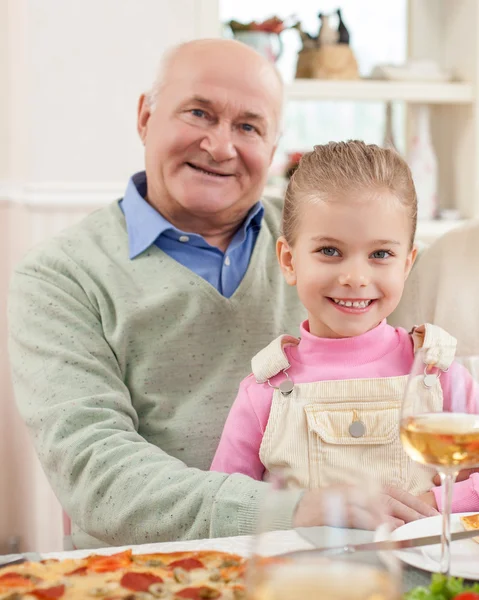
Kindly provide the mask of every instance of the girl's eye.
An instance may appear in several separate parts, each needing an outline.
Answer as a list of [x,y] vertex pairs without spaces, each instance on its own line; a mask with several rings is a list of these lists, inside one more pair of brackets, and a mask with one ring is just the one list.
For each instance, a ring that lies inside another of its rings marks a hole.
[[335,257],[340,256],[340,255],[337,249],[333,247],[324,247],[319,250],[319,252],[328,257]]
[[380,250],[375,252],[370,256],[374,259],[383,259],[387,258],[391,256],[391,253],[388,251],[384,250]]

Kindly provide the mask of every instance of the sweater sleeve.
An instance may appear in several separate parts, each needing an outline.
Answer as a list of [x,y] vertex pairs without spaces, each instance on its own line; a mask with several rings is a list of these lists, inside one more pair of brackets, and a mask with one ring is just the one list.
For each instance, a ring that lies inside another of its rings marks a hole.
[[262,424],[255,411],[249,393],[251,376],[241,382],[238,394],[227,418],[219,444],[211,466],[211,470],[226,473],[242,473],[257,480],[261,480],[265,470],[259,456],[259,452],[264,431]]
[[[455,484],[453,489],[452,510],[453,513],[466,512],[474,512],[479,511],[479,473],[473,473],[468,479]],[[442,486],[432,488],[439,511],[442,511]]]
[[[126,382],[115,353],[103,334],[100,310],[92,294],[84,289],[77,274],[78,266],[65,267],[63,260],[53,256],[26,260],[13,275],[9,299],[9,348],[16,400],[21,414],[29,429],[40,461],[60,502],[75,524],[84,531],[108,544],[119,545],[171,540],[241,535],[253,533],[266,484],[239,474],[229,475],[189,468],[180,460],[169,455],[159,447],[146,441],[140,434],[141,419],[134,408]],[[277,528],[289,528],[301,492],[293,492],[282,506]]]

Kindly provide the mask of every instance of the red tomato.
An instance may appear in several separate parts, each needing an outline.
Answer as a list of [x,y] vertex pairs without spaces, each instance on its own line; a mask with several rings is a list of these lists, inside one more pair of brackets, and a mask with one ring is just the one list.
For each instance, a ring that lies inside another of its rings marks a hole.
[[121,586],[130,590],[140,592],[147,592],[150,586],[155,583],[164,583],[162,578],[151,573],[145,572],[132,572],[124,574],[120,582]]
[[62,585],[52,587],[34,590],[28,593],[35,596],[40,600],[51,600],[58,599],[62,597],[65,591],[65,587],[66,586]]
[[131,557],[132,553],[131,549],[123,552],[111,555],[95,555],[88,558],[87,568],[91,571],[99,573],[114,571],[128,566],[133,562]]
[[32,585],[32,582],[27,578],[19,574],[15,573],[7,573],[0,576],[0,588],[5,588],[7,589],[19,587],[30,586]]
[[454,597],[454,600],[479,600],[479,593],[474,592],[470,591],[464,591]]
[[183,569],[186,571],[190,571],[196,569],[204,568],[203,563],[199,560],[195,558],[187,558],[185,559],[181,559],[173,562],[168,565],[169,568],[176,568],[178,567]]

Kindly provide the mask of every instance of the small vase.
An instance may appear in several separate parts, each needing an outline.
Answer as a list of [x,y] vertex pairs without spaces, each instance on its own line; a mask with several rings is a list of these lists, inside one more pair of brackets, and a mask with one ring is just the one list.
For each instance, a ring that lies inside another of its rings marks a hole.
[[415,129],[408,158],[408,162],[411,170],[416,190],[418,202],[418,220],[430,220],[436,218],[438,213],[437,190],[437,176],[438,172],[436,155],[431,140],[430,129],[429,108],[425,105],[419,105],[414,107]]

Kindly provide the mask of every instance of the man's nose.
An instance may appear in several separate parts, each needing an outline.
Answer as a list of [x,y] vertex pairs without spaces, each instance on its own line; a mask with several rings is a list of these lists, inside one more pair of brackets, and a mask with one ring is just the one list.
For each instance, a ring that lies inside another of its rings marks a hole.
[[236,157],[236,149],[233,140],[232,133],[229,126],[225,124],[226,125],[219,125],[211,128],[201,142],[200,148],[210,154],[214,161],[219,162],[230,160]]

